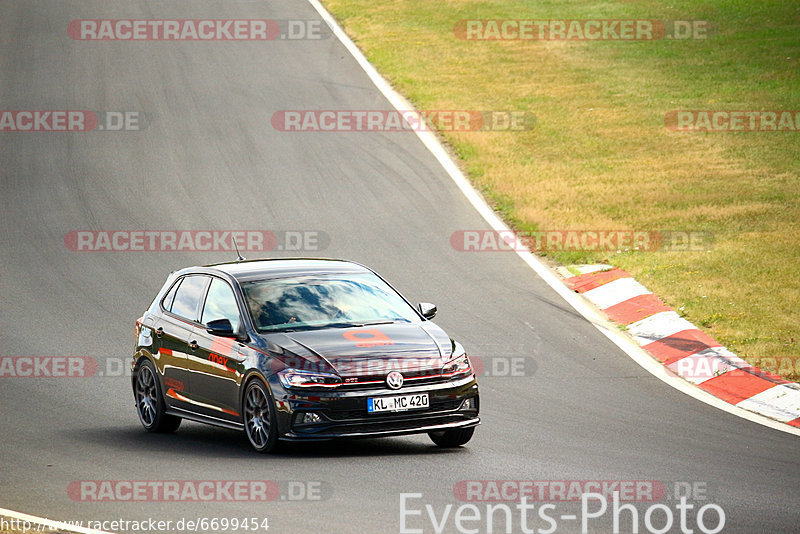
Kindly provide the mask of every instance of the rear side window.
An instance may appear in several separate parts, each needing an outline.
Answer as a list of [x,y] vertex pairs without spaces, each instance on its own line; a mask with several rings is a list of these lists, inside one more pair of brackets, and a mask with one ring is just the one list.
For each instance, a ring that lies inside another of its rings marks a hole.
[[206,324],[211,321],[221,319],[227,319],[230,321],[234,331],[238,329],[240,321],[239,309],[232,289],[226,282],[218,278],[212,278],[201,320],[201,323]]
[[176,291],[170,310],[172,313],[197,322],[198,316],[199,304],[202,298],[205,287],[208,280],[208,276],[197,275],[185,277]]
[[171,310],[172,306],[175,296],[175,294],[180,284],[183,279],[179,279],[170,289],[166,296],[162,300],[162,304],[163,308],[167,310]]

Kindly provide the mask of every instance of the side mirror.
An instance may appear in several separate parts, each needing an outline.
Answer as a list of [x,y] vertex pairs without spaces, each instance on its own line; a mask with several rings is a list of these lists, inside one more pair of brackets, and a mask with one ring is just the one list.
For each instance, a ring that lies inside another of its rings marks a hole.
[[417,307],[421,315],[427,319],[431,319],[434,318],[437,312],[437,308],[434,304],[430,303],[423,303],[418,303]]
[[229,319],[224,318],[210,321],[207,323],[206,328],[207,332],[215,336],[224,337],[236,337],[237,335],[234,331],[231,323]]

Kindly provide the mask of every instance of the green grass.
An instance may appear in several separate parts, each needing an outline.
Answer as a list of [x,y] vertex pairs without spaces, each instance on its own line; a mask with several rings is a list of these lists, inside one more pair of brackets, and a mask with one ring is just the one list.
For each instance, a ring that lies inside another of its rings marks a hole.
[[[420,109],[524,110],[536,114],[536,128],[522,132],[441,132],[471,180],[509,223],[521,230],[606,229],[703,231],[712,233],[716,242],[709,249],[692,252],[572,252],[551,254],[559,263],[606,262],[626,269],[686,317],[746,359],[790,378],[799,379],[800,281],[797,276],[800,251],[800,132],[693,133],[668,131],[663,122],[667,111],[685,109],[754,110],[800,110],[800,5],[795,1],[671,1],[582,2],[513,0],[461,1],[399,0],[387,3],[362,0],[325,0],[325,4],[381,73]],[[624,19],[709,20],[715,28],[706,40],[612,41],[468,41],[457,39],[452,28],[460,19]],[[770,368],[769,359],[783,362],[782,367]]]

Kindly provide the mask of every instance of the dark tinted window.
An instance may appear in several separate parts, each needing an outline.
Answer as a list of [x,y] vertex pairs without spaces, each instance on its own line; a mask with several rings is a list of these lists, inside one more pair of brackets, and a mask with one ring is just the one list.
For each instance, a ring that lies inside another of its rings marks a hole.
[[176,314],[191,320],[197,320],[198,306],[200,301],[203,296],[203,291],[208,280],[208,277],[199,275],[185,277],[177,290],[172,304],[171,311]]
[[240,321],[239,309],[232,289],[226,282],[218,278],[212,278],[201,319],[201,323],[206,324],[210,321],[220,319],[229,319],[235,332],[238,328]]

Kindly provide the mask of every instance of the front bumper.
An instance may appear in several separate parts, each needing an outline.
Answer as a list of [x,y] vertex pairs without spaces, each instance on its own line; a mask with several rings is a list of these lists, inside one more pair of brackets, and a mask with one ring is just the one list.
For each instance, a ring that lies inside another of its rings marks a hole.
[[[407,387],[395,391],[384,387],[365,390],[307,391],[288,391],[280,386],[280,393],[275,395],[280,439],[293,441],[324,440],[330,439],[392,436],[423,433],[475,426],[479,424],[479,394],[475,376],[456,381]],[[367,413],[367,398],[402,395],[428,392],[430,405],[427,409],[396,412]],[[305,413],[318,414],[320,421],[313,423],[303,423],[302,419]],[[464,409],[466,399],[474,399],[469,409]]]

